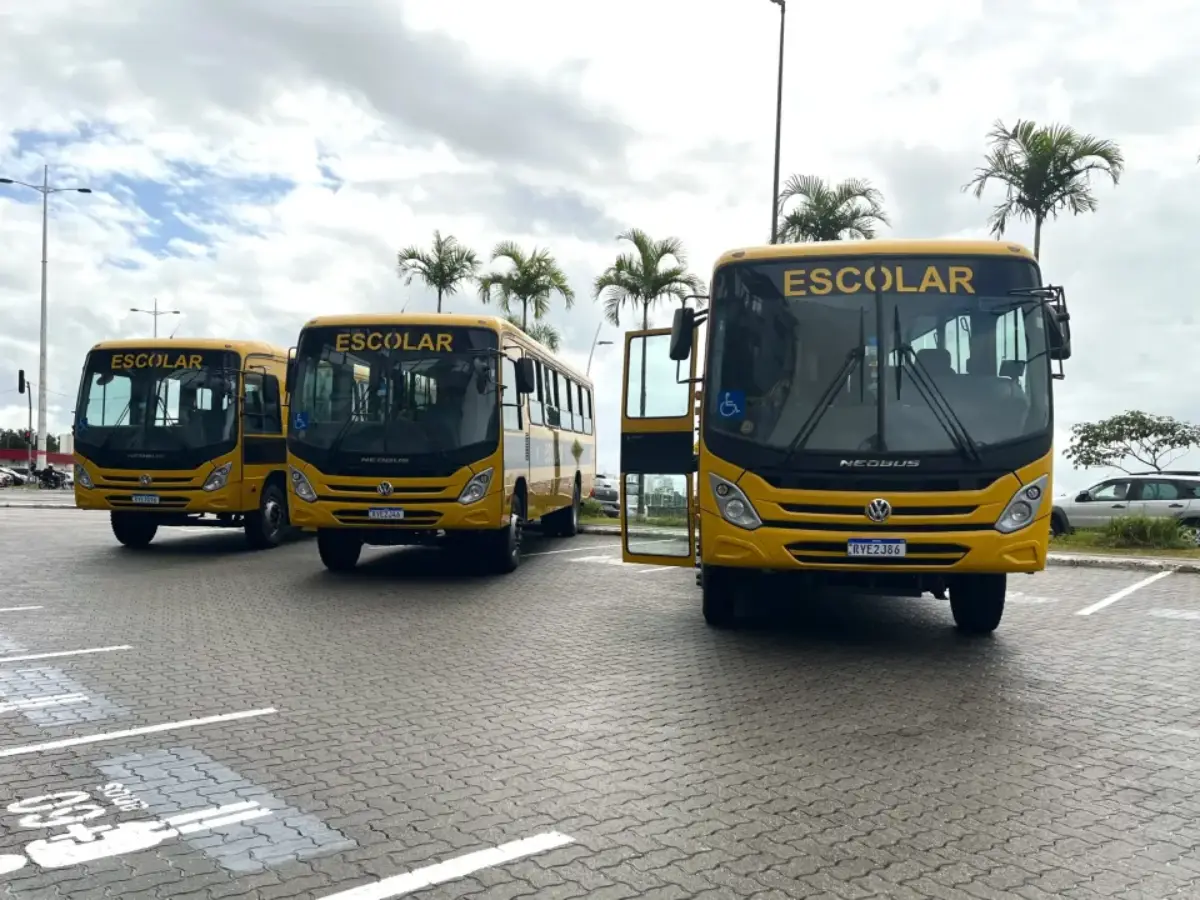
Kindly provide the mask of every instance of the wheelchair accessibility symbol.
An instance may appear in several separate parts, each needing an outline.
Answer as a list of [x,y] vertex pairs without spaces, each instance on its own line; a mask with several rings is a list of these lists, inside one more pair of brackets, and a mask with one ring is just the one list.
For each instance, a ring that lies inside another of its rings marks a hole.
[[721,393],[718,409],[718,415],[724,419],[737,420],[744,417],[745,409],[745,396],[744,391],[726,391]]

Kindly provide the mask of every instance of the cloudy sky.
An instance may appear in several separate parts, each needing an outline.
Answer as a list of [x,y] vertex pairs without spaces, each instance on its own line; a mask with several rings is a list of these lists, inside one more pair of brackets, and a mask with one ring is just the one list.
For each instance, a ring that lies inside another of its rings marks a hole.
[[[766,0],[614,0],[596,5],[530,0],[363,0],[340,7],[316,0],[45,0],[0,10],[0,176],[35,181],[48,162],[53,184],[89,186],[96,194],[54,196],[50,224],[50,431],[68,430],[83,354],[97,339],[150,335],[151,318],[127,311],[158,301],[185,314],[161,320],[178,335],[247,336],[291,345],[304,319],[320,313],[435,308],[431,293],[395,277],[395,250],[441,229],[485,253],[503,237],[550,248],[571,277],[579,302],[550,316],[582,368],[601,317],[589,284],[619,249],[614,235],[631,225],[685,241],[694,270],[706,279],[723,249],[762,241],[769,230],[777,8]],[[1050,223],[1042,246],[1046,278],[1066,285],[1074,314],[1075,355],[1058,392],[1057,429],[1135,407],[1197,420],[1200,331],[1191,291],[1200,281],[1200,255],[1188,244],[1200,230],[1200,5],[1182,0],[1129,4],[1106,0],[923,0],[919,3],[832,4],[806,0],[789,9],[783,143],[783,172],[869,178],[884,192],[896,236],[985,236],[989,203],[959,191],[977,165],[993,120],[1057,120],[1120,142],[1128,172],[1118,188],[1101,185],[1097,214]],[[32,191],[0,187],[0,426],[24,427],[24,398],[15,393],[16,368],[37,369],[40,198]],[[619,347],[599,347],[595,360],[601,469],[618,466]],[[1075,472],[1059,458],[1057,487],[1082,487],[1100,473]],[[453,311],[480,310],[473,293],[451,299]],[[1018,224],[1010,236],[1031,244],[1031,227]]]

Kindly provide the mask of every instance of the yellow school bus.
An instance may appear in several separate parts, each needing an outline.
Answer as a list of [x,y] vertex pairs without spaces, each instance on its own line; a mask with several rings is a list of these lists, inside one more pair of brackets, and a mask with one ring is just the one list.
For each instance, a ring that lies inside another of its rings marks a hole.
[[88,352],[83,368],[74,420],[75,502],[80,509],[109,511],[114,536],[125,546],[139,548],[151,543],[159,527],[206,525],[243,528],[250,547],[276,547],[291,531],[288,517],[285,430],[287,411],[283,400],[288,349],[253,340],[168,339],[101,341]]
[[[726,252],[714,267],[707,310],[678,309],[672,328],[630,332],[626,337],[621,460],[623,491],[640,499],[620,504],[624,559],[628,562],[699,567],[704,619],[713,627],[732,627],[740,601],[758,592],[802,598],[810,590],[833,588],[895,596],[948,595],[955,624],[965,633],[989,634],[1003,615],[1007,574],[1037,572],[1045,567],[1051,506],[1053,445],[1052,385],[1071,353],[1069,317],[1062,288],[1044,285],[1038,263],[1026,248],[1009,242],[946,240],[870,240],[764,246]],[[693,405],[698,381],[704,384],[697,452],[693,455]],[[698,378],[697,331],[706,323],[702,380]]]
[[595,444],[591,381],[502,318],[441,314],[357,315],[322,316],[303,325],[289,375],[288,456],[292,523],[316,530],[319,556],[330,571],[346,571],[356,566],[364,545],[388,546],[448,542],[495,572],[510,572],[519,566],[524,525],[539,520],[544,532],[565,537],[577,534],[580,502],[595,479]]

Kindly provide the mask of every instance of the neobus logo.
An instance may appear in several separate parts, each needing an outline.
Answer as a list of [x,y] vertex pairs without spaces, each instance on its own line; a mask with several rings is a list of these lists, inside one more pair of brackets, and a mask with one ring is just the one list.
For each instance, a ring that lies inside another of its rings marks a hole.
[[839,462],[840,467],[896,468],[903,468],[918,467],[920,464],[920,460],[915,459],[905,460],[856,459],[852,460],[844,459]]

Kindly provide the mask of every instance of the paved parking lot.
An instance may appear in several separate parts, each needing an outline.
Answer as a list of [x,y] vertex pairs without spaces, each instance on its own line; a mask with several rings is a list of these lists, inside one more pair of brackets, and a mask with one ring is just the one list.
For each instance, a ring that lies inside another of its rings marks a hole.
[[525,565],[506,579],[465,573],[464,560],[435,551],[368,551],[352,576],[326,574],[310,539],[264,554],[244,551],[240,532],[165,533],[142,555],[118,548],[103,517],[71,510],[0,509],[0,881],[8,898],[346,897],[610,898],[1156,898],[1200,896],[1200,579],[1189,575],[1064,568],[1012,580],[1009,612],[993,639],[960,639],[941,601],[766,599],[743,630],[721,634],[703,626],[693,571],[622,566],[611,538],[531,541]]

